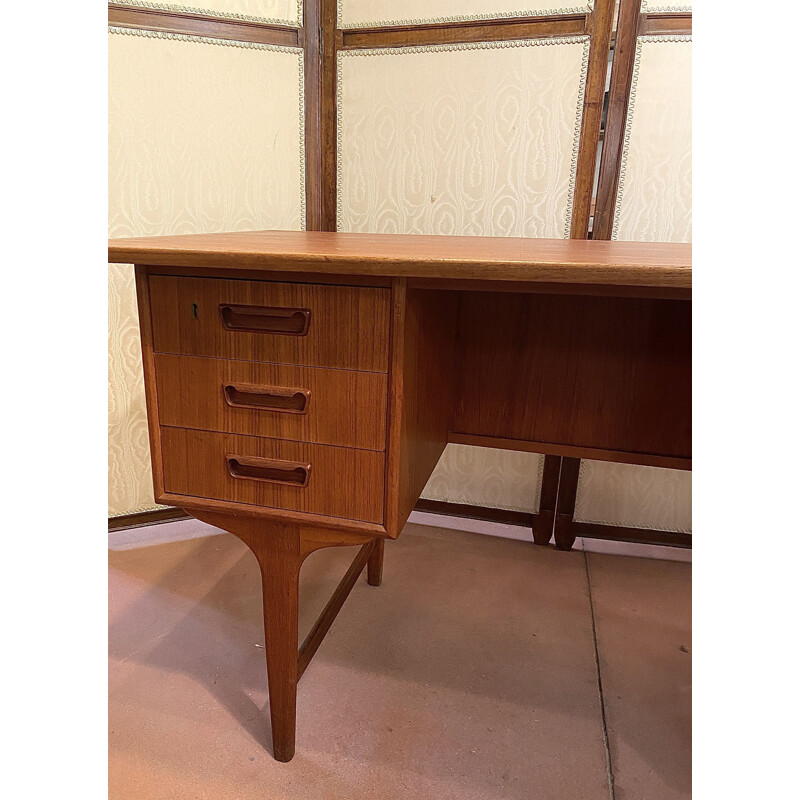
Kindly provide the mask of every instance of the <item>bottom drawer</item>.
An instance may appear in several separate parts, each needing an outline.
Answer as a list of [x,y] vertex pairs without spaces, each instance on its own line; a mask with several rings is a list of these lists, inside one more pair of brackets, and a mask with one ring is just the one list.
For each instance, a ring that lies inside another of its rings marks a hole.
[[256,505],[375,523],[383,523],[384,454],[379,452],[256,437],[163,427],[161,433],[164,487],[168,493]]

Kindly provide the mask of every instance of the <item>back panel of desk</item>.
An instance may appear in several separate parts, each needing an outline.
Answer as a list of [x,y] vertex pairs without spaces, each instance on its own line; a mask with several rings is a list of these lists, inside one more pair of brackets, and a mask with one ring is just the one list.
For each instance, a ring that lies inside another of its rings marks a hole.
[[458,378],[451,433],[550,445],[544,452],[553,452],[560,446],[630,454],[633,463],[660,464],[662,458],[691,459],[691,302],[637,298],[465,292],[461,296],[458,331]]

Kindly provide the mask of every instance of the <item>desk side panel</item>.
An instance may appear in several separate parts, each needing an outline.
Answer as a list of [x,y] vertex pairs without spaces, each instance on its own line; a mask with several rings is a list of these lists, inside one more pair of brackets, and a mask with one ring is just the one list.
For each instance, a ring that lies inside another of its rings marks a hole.
[[454,357],[458,293],[408,289],[406,279],[396,279],[393,288],[393,303],[389,409],[389,435],[387,451],[386,522],[387,534],[394,539],[398,536],[420,496],[446,445],[452,410],[455,380]]
[[147,268],[136,265],[135,270],[135,278],[141,342],[145,395],[154,495],[156,502],[162,502],[158,499],[164,492],[162,455],[161,454],[161,433],[158,410],[155,363],[150,295]]

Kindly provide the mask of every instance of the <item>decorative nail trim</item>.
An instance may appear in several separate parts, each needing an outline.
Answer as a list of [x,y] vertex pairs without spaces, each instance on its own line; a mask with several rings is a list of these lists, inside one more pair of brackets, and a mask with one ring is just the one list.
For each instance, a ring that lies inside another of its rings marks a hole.
[[269,18],[230,12],[212,10],[199,7],[168,3],[152,2],[145,0],[118,0],[114,5],[120,5],[167,11],[199,14],[224,19],[265,24],[287,25],[293,27],[300,27],[302,18],[302,6],[303,0],[296,0],[297,14],[296,19]]
[[588,65],[590,46],[590,37],[578,37],[583,39],[583,49],[575,123],[568,189],[564,238],[569,240],[571,233],[571,223],[574,205],[574,196],[577,173],[580,142],[583,117],[583,111],[588,70]]
[[650,8],[648,0],[642,0],[641,7],[641,13],[681,13],[692,12],[692,5],[663,5],[657,2]]
[[343,0],[337,0],[337,25],[339,29],[353,29],[386,26],[403,26],[484,20],[507,19],[546,16],[556,16],[591,13],[594,5],[594,0],[587,0],[586,4],[578,7],[558,8],[538,10],[527,10],[444,16],[428,18],[377,20],[362,22],[343,22]]

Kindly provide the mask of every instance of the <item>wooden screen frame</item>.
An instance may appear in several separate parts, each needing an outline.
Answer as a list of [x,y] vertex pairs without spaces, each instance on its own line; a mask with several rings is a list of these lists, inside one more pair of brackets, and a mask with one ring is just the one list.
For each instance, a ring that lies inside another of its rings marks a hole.
[[592,239],[610,240],[612,236],[616,202],[622,162],[625,134],[638,37],[644,35],[653,36],[690,35],[692,31],[692,12],[668,13],[642,13],[640,0],[621,0],[614,46],[607,118],[605,127],[592,232]]

